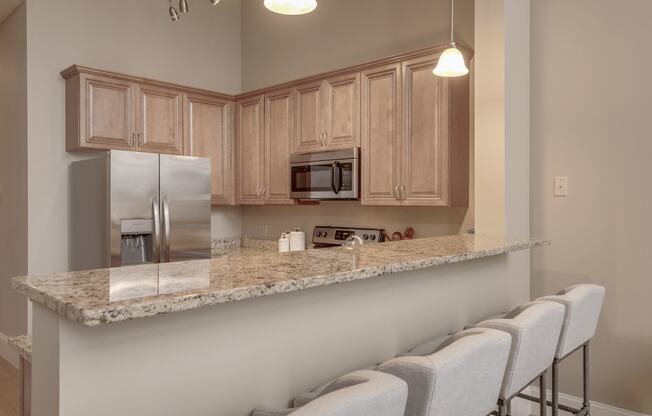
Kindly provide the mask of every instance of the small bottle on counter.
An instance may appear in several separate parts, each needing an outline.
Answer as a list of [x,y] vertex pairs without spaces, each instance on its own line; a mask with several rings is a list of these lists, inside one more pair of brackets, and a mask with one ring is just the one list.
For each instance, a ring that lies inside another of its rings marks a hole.
[[282,233],[280,238],[278,241],[278,248],[280,253],[289,252],[290,250],[290,241],[289,234],[287,233]]

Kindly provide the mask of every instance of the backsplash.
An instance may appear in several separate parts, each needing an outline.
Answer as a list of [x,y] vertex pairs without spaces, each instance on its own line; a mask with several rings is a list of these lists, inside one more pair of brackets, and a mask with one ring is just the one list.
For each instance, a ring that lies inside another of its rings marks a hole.
[[464,232],[474,226],[470,221],[469,208],[413,207],[385,207],[361,206],[359,202],[323,202],[319,205],[311,206],[252,206],[242,207],[242,235],[257,239],[275,240],[279,238],[281,233],[299,228],[310,236],[314,227],[320,225],[327,226],[385,228],[389,235],[396,231],[404,232],[407,227],[413,227],[416,232],[415,238],[457,234]]

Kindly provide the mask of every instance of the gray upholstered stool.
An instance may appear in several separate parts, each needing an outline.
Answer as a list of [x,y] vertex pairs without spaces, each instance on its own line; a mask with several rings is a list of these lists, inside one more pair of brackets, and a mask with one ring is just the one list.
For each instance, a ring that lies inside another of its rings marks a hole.
[[511,337],[503,331],[480,328],[473,328],[448,337],[442,344],[428,347],[426,343],[418,348],[420,355],[403,355],[390,360],[380,365],[377,369],[405,380],[408,385],[408,400],[405,416],[485,416],[495,409],[511,346]]
[[[589,343],[595,333],[605,294],[605,287],[589,284],[581,284],[566,288],[555,295],[543,297],[537,300],[557,302],[565,306],[565,311],[562,329],[554,359],[552,363],[552,401],[547,403],[552,407],[552,416],[557,416],[560,409],[581,416],[590,415],[589,386]],[[583,405],[581,409],[576,409],[559,404],[558,369],[559,364],[562,360],[582,348],[583,353]],[[542,399],[526,395],[521,395],[524,398],[541,403]]]
[[[564,317],[564,307],[557,302],[535,301],[520,306],[502,318],[487,320],[479,323],[475,327],[499,329],[511,335],[511,349],[498,400],[498,415],[503,416],[511,413],[511,400],[538,378],[542,388],[542,395],[545,404],[545,373],[555,355]],[[546,414],[546,406],[544,403],[540,408],[542,416]]]
[[408,392],[406,383],[402,380],[389,374],[367,370],[359,370],[337,379],[322,388],[316,398],[300,407],[282,409],[260,408],[253,411],[251,416],[283,416],[287,415],[298,416],[404,416]]

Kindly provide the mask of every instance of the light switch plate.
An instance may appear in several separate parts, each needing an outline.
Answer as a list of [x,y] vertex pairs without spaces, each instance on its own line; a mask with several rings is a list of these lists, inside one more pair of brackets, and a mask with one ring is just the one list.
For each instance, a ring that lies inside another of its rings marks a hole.
[[564,177],[558,176],[554,178],[554,196],[557,197],[564,197],[568,196],[568,177]]

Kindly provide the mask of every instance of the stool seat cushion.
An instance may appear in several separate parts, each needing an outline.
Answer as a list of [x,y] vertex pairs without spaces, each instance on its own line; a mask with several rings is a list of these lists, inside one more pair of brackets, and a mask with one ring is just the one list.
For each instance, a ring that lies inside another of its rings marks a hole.
[[501,389],[500,398],[504,400],[510,399],[526,387],[551,365],[557,347],[564,315],[564,309],[560,304],[553,302],[534,301],[522,305],[506,315],[501,319],[493,319],[481,322],[476,327],[491,328],[507,332],[511,335],[511,349],[507,366]]
[[561,359],[567,356],[582,345],[590,340],[595,334],[605,294],[605,288],[599,285],[587,284],[581,284],[568,287],[555,295],[539,298],[540,301],[550,301],[562,304],[565,308],[565,313],[560,337],[556,354],[556,358]]
[[252,412],[252,416],[283,416],[287,415],[298,416],[403,416],[405,409],[408,391],[406,382],[391,375],[379,372],[366,370],[359,370],[337,379],[323,388],[318,397],[301,407],[285,409],[259,408]]
[[380,365],[377,371],[383,371],[405,380],[408,385],[408,401],[405,416],[451,416],[455,415],[474,416],[486,416],[494,409],[500,388],[510,348],[510,336],[506,333],[490,329],[474,328],[454,335],[442,343],[427,355],[419,356],[399,356]]

